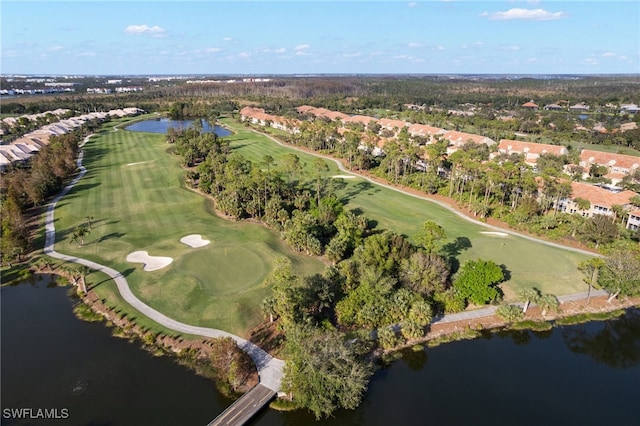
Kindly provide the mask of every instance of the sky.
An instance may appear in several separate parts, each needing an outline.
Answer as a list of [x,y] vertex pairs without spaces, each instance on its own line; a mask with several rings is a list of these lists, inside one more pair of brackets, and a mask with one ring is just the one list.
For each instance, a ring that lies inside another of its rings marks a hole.
[[410,1],[167,1],[55,1],[3,0],[0,4],[0,73],[5,74],[117,75],[214,74],[252,75],[273,74],[585,74],[640,73],[640,2],[636,0],[610,1],[551,1],[529,0],[461,1],[454,0]]

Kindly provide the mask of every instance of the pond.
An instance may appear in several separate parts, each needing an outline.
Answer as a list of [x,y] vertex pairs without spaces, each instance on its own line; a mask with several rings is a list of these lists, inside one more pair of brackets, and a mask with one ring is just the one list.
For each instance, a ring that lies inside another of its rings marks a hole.
[[[475,340],[456,342],[425,350],[407,350],[403,358],[376,372],[362,405],[354,411],[338,411],[333,418],[317,421],[307,412],[283,413],[271,410],[263,411],[251,424],[264,426],[287,425],[489,425],[638,425],[640,410],[638,402],[640,378],[640,309],[630,309],[625,316],[608,321],[560,327],[545,333],[519,332],[490,334]],[[154,357],[134,344],[111,336],[110,329],[99,323],[88,323],[78,320],[72,313],[73,301],[66,288],[52,286],[52,276],[37,276],[19,285],[1,288],[2,376],[2,408],[68,408],[69,418],[56,424],[165,425],[205,425],[232,403],[216,391],[213,382],[198,376],[166,357]],[[46,420],[21,423],[3,418],[2,424],[52,424]]]
[[[193,126],[194,120],[173,120],[166,118],[158,118],[137,122],[124,128],[130,131],[140,132],[159,133],[166,134],[169,128],[184,129]],[[206,120],[201,120],[203,132],[212,132],[221,137],[225,137],[232,134],[229,130],[216,125],[212,127]]]

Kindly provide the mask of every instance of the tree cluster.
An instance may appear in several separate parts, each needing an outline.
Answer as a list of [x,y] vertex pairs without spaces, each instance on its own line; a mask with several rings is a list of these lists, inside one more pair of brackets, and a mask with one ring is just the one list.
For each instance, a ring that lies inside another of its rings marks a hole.
[[64,180],[75,173],[76,167],[75,159],[79,151],[78,144],[82,134],[78,131],[72,133],[51,137],[49,145],[43,148],[35,155],[26,166],[13,167],[2,175],[0,191],[1,227],[1,244],[2,260],[6,262],[15,259],[19,260],[22,254],[27,251],[30,245],[30,237],[27,225],[27,212],[29,208],[41,206],[47,198],[57,193],[63,186]]

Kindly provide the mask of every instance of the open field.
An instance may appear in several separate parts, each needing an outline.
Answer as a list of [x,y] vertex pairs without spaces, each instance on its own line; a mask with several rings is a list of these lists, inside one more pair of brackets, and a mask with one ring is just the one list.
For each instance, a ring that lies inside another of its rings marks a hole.
[[[324,264],[316,259],[294,253],[280,240],[279,236],[260,225],[227,221],[214,215],[210,200],[183,187],[184,173],[180,166],[178,157],[168,154],[163,135],[120,131],[102,132],[84,146],[87,174],[59,204],[56,210],[57,250],[108,265],[124,273],[135,295],[160,312],[185,323],[216,328],[243,335],[261,320],[260,303],[270,290],[260,285],[277,256],[285,255],[291,258],[297,271],[303,275],[322,271]],[[152,256],[172,257],[171,265],[155,271],[144,271],[142,263],[126,262],[127,255],[137,251],[146,251]],[[92,228],[83,248],[69,241],[74,227],[87,223],[87,216],[93,216]],[[98,295],[122,306],[112,283],[102,282],[96,288]],[[194,249],[181,242],[180,238],[197,233],[212,243]],[[124,305],[122,311],[137,315]]]
[[[347,208],[360,210],[369,218],[376,222],[378,228],[391,230],[411,237],[417,233],[421,224],[427,220],[434,220],[447,231],[446,252],[457,257],[460,262],[478,258],[489,259],[505,266],[509,273],[509,280],[502,285],[507,298],[513,297],[520,288],[534,286],[543,292],[559,295],[587,290],[576,265],[589,256],[549,246],[511,235],[505,236],[483,233],[491,230],[463,219],[441,206],[376,185],[358,177],[354,179],[333,179],[334,184]],[[265,137],[254,133],[242,126],[223,119],[224,123],[238,133],[229,138],[240,153],[250,160],[259,162],[266,153],[273,156],[276,161],[291,150],[276,144]],[[330,168],[328,176],[343,174],[332,161],[326,161]],[[310,154],[296,152],[303,162],[309,164],[314,160]]]

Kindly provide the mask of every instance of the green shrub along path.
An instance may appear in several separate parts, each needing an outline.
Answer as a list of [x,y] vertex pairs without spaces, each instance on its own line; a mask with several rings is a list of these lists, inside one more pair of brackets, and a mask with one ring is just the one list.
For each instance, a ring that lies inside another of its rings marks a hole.
[[[115,132],[100,132],[84,145],[84,164],[88,171],[81,181],[62,199],[55,210],[56,250],[107,265],[124,274],[134,295],[153,308],[171,318],[189,324],[226,330],[241,336],[262,320],[260,304],[270,290],[260,285],[271,268],[276,257],[285,255],[291,259],[297,272],[304,275],[321,272],[325,266],[320,260],[295,253],[282,242],[277,234],[258,224],[234,222],[220,218],[213,213],[211,200],[184,187],[185,172],[180,166],[179,158],[169,153],[171,146],[165,143],[164,135],[119,130]],[[126,262],[127,254],[143,250],[154,256],[173,257],[173,262],[165,268],[149,272],[143,270],[143,264]],[[138,313],[122,301],[112,281],[93,282],[97,294],[126,313],[138,318]],[[87,217],[93,217],[83,248],[70,241],[73,229],[88,222]],[[212,243],[204,247],[192,248],[180,242],[181,237],[197,233]]]
[[[376,222],[378,228],[392,230],[410,237],[414,236],[425,221],[434,220],[446,230],[445,252],[456,256],[458,263],[480,258],[491,260],[506,267],[508,280],[501,285],[508,301],[515,300],[518,290],[527,287],[535,287],[544,293],[563,295],[585,291],[586,287],[577,266],[581,261],[590,258],[589,254],[515,235],[509,231],[491,228],[468,220],[433,202],[373,183],[362,177],[350,179],[335,179],[333,184],[348,209],[359,209],[367,217]],[[267,137],[231,120],[222,120],[223,124],[236,133],[228,139],[237,151],[250,160],[260,162],[265,154],[269,154],[274,158],[277,166],[280,158],[296,148],[281,145]],[[330,169],[328,176],[346,174],[331,160],[326,161]],[[310,165],[315,157],[307,152],[295,150],[302,162]],[[510,232],[508,236],[497,236],[494,232]]]

